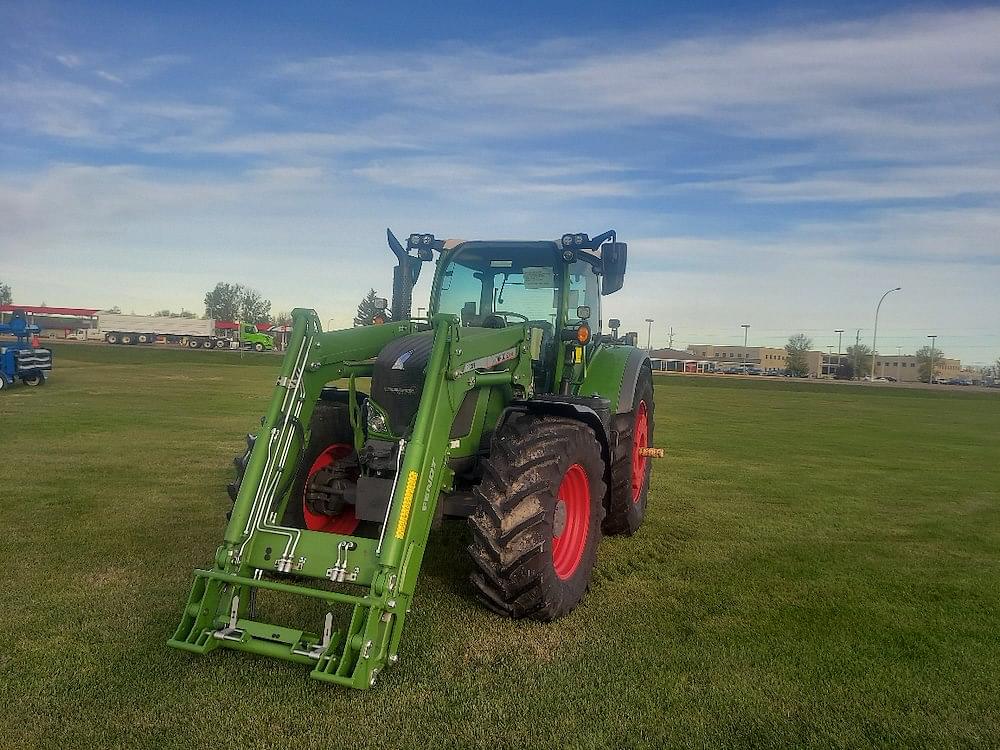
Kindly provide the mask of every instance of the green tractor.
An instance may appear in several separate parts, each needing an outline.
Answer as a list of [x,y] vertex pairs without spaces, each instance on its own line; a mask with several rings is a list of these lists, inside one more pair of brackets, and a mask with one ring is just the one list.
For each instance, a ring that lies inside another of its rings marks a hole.
[[[467,519],[470,530],[471,583],[483,604],[501,615],[549,621],[569,613],[586,595],[601,535],[635,533],[645,514],[651,467],[654,405],[651,366],[645,352],[601,331],[600,300],[623,286],[627,248],[611,230],[595,238],[569,233],[557,241],[441,241],[428,234],[410,234],[405,248],[389,230],[388,243],[396,256],[391,323],[323,333],[315,311],[295,309],[289,345],[266,416],[237,465],[228,525],[211,569],[197,570],[190,598],[170,645],[200,654],[222,647],[308,664],[313,678],[357,688],[369,688],[382,668],[395,663],[431,528],[448,519]],[[313,597],[327,614],[316,633],[257,620],[256,595],[261,590]],[[410,317],[411,296],[423,264],[438,255],[427,319]],[[358,378],[370,378],[369,394],[357,389]]]

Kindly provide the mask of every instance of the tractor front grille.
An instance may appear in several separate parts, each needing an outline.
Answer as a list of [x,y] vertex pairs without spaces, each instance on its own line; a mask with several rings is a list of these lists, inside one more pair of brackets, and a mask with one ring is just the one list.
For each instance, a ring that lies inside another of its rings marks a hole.
[[403,337],[392,341],[379,353],[374,368],[371,387],[371,398],[386,414],[393,434],[402,438],[408,434],[419,405],[427,366],[433,343],[433,330]]

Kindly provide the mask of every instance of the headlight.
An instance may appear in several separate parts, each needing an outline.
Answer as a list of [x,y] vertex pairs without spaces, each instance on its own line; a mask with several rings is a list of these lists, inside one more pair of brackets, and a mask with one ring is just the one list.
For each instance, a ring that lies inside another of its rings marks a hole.
[[385,434],[388,434],[388,427],[386,417],[381,413],[369,407],[367,423],[369,431]]

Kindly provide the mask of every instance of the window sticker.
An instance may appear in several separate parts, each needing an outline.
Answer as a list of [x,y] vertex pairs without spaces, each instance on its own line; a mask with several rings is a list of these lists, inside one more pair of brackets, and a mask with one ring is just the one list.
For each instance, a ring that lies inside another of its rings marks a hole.
[[550,267],[523,267],[523,273],[524,285],[526,289],[535,289],[554,288],[554,269]]
[[491,260],[490,267],[499,268],[510,268],[514,265],[512,260]]

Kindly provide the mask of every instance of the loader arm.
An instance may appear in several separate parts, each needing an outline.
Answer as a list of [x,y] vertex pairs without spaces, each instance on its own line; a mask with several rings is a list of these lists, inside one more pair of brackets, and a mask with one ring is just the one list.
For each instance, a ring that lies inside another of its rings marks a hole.
[[[372,375],[372,359],[390,340],[414,332],[416,324],[406,321],[322,334],[315,312],[295,309],[291,340],[265,419],[257,438],[213,569],[197,570],[189,601],[170,645],[203,654],[220,646],[312,665],[314,678],[358,688],[369,688],[380,670],[396,661],[404,621],[412,599],[441,489],[450,488],[454,475],[448,467],[451,428],[466,393],[477,388],[499,387],[530,396],[532,373],[526,328],[517,326],[464,337],[456,315],[434,316],[432,350],[412,431],[399,444],[398,467],[379,539],[282,527],[280,523],[308,436],[305,428],[323,386],[336,379]],[[330,604],[322,631],[310,632],[254,620],[254,595],[260,589],[309,596]],[[347,627],[335,628],[333,606],[354,605]],[[334,590],[307,585],[310,580],[338,583]]]

